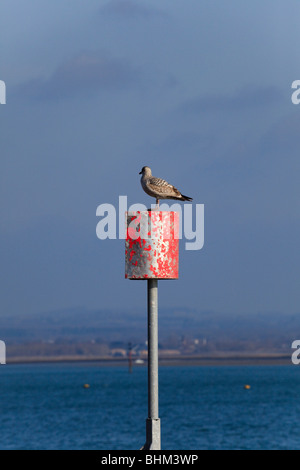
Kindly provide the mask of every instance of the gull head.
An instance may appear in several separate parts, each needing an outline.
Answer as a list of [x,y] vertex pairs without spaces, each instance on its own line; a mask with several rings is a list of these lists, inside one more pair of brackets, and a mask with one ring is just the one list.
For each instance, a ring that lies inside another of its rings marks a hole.
[[152,173],[150,168],[146,166],[144,166],[139,174],[143,174],[142,175],[147,177],[152,176]]

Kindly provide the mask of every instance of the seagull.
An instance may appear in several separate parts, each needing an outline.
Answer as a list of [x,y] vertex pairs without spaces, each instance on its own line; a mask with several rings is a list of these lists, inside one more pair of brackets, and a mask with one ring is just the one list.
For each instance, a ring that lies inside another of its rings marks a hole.
[[180,191],[163,179],[152,176],[152,172],[150,168],[146,166],[144,166],[139,174],[142,174],[141,180],[141,184],[143,189],[146,193],[152,197],[156,198],[156,205],[159,206],[159,200],[164,199],[172,199],[182,201],[192,201],[193,199],[189,197],[182,195]]

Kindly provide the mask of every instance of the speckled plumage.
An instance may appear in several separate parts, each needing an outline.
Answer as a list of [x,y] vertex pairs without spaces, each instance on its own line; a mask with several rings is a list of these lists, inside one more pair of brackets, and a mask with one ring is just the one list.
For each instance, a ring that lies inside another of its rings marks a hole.
[[146,193],[152,197],[156,198],[157,204],[159,204],[159,199],[172,199],[182,201],[192,201],[192,198],[185,196],[175,187],[164,180],[153,176],[150,167],[145,166],[140,173],[142,175],[141,179],[141,183],[142,187]]

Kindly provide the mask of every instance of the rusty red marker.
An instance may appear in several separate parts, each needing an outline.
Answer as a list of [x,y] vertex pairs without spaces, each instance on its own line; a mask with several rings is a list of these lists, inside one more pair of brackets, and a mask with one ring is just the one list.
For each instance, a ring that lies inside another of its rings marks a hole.
[[126,212],[127,224],[125,256],[126,262],[125,273],[125,277],[132,280],[163,279],[178,279],[179,273],[179,214],[176,212],[162,211],[147,211],[143,212]]

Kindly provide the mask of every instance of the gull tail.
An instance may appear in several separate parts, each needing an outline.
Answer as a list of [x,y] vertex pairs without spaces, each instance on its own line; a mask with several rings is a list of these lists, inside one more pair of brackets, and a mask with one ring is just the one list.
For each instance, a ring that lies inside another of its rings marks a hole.
[[193,198],[188,197],[183,195],[182,194],[180,199],[183,201],[189,201],[189,202],[193,201]]

